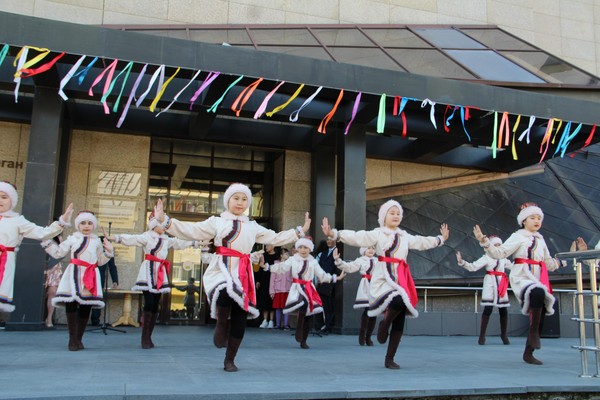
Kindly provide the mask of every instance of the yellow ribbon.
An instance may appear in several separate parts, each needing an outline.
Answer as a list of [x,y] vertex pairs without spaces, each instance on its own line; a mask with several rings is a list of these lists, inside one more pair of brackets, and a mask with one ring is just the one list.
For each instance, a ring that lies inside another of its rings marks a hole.
[[304,84],[301,84],[294,94],[284,103],[276,107],[271,111],[266,113],[267,116],[270,117],[276,113],[282,110],[290,104],[300,93],[304,86]]
[[166,88],[177,74],[180,70],[180,67],[178,67],[174,74],[165,82],[163,84],[160,91],[159,92],[156,97],[152,102],[149,108],[150,111],[153,112],[158,102],[161,98]]
[[20,58],[24,49],[26,48],[35,50],[41,53],[36,56],[30,60],[25,62],[21,68],[15,72],[14,77],[19,78],[22,70],[27,69],[33,65],[37,63],[47,56],[50,52],[50,50],[46,48],[41,48],[30,46],[24,46],[19,52],[15,58],[13,64],[16,68],[18,59]]

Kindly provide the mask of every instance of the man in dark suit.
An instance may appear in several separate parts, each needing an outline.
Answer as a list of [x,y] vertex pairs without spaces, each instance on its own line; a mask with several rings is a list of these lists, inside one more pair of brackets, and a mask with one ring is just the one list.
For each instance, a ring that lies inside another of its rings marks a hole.
[[[317,291],[322,299],[324,314],[324,324],[320,330],[324,333],[330,333],[332,329],[335,314],[334,309],[334,305],[335,283],[322,283],[317,286]],[[333,255],[333,251],[336,247],[336,241],[327,239],[326,244],[326,248],[316,254],[316,258],[318,261],[321,268],[326,272],[330,274],[336,274],[337,269]]]

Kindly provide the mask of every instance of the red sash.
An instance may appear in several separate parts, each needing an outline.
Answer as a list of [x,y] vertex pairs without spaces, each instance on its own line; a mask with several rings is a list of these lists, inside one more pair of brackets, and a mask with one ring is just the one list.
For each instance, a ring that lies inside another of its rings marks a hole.
[[543,261],[537,261],[529,259],[521,258],[517,258],[513,260],[515,264],[519,264],[540,265],[540,282],[547,288],[549,293],[552,294],[552,288],[549,280],[548,271],[546,265]]
[[369,282],[371,280],[372,276],[371,274],[366,274],[362,275],[362,278],[366,278]]
[[89,290],[91,294],[95,297],[97,296],[97,288],[98,290],[96,275],[96,270],[97,264],[92,264],[79,259],[71,258],[70,263],[72,264],[86,267],[83,277],[83,283],[85,288]]
[[389,263],[394,263],[398,264],[396,271],[397,282],[407,293],[411,303],[414,308],[418,302],[418,297],[415,285],[408,265],[405,260],[388,257],[379,256],[377,261]]
[[508,287],[508,278],[506,274],[507,273],[496,271],[487,271],[487,274],[490,275],[496,276],[500,276],[501,278],[500,282],[498,286],[498,294],[500,298],[504,297],[506,295]]
[[292,283],[297,283],[303,285],[306,294],[308,298],[310,312],[314,311],[314,303],[322,307],[322,301],[319,294],[315,289],[311,281],[294,278]]
[[[160,263],[159,266],[156,281],[156,288],[161,289],[164,279],[165,271],[168,277],[170,270],[170,262],[164,259],[161,259],[153,255],[149,254],[145,254],[145,260]],[[164,269],[162,268],[164,265]]]
[[223,255],[221,256],[235,257],[239,258],[238,274],[240,282],[241,282],[244,294],[244,310],[248,312],[250,300],[254,304],[256,304],[256,293],[253,278],[252,280],[253,274],[252,266],[250,262],[250,255],[225,247],[220,246],[216,248],[216,254]]
[[4,275],[6,262],[7,258],[7,252],[13,252],[15,251],[15,247],[6,247],[2,245],[0,245],[0,284],[2,283]]

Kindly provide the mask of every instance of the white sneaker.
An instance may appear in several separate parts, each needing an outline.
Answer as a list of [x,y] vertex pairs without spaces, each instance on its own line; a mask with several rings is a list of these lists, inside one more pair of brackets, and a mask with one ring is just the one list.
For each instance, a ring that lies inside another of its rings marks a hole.
[[267,320],[263,320],[263,321],[259,327],[260,328],[262,329],[267,328],[268,322]]
[[269,321],[267,327],[267,329],[273,329],[274,327],[274,325],[273,321]]

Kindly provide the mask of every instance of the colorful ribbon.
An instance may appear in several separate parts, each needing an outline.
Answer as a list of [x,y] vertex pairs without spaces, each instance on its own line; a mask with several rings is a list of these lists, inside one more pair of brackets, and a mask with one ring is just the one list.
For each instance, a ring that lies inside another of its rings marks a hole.
[[431,106],[430,113],[430,120],[435,129],[436,130],[437,130],[437,126],[435,118],[435,106],[436,102],[434,102],[429,99],[424,99],[421,104],[421,108],[425,108],[428,104],[429,105]]
[[386,95],[385,93],[380,96],[380,97],[378,113],[377,121],[377,125],[376,132],[380,134],[384,132],[386,120]]
[[207,76],[204,81],[200,87],[194,94],[191,98],[190,101],[190,106],[189,108],[191,112],[194,103],[199,96],[220,74],[220,72],[215,72],[211,71]]
[[527,144],[531,143],[530,142],[530,132],[533,125],[536,119],[536,117],[534,116],[530,116],[530,117],[527,129],[524,130],[521,134],[518,139],[521,142],[526,135],[527,140]]
[[395,96],[394,98],[393,115],[396,116],[399,114],[402,120],[403,125],[402,132],[402,137],[406,137],[407,133],[407,121],[404,109],[409,99],[410,100],[416,100],[414,99],[410,99],[405,97]]
[[83,275],[83,283],[85,288],[95,297],[97,297],[98,289],[96,271],[97,264],[92,264],[82,260],[73,258],[70,261],[70,263],[76,265],[86,267],[86,269]]
[[250,303],[254,305],[256,304],[256,294],[253,277],[253,271],[250,259],[250,255],[226,247],[218,246],[216,249],[216,254],[228,257],[235,257],[239,258],[238,273],[239,279],[242,285],[244,304],[244,310],[248,311]]
[[10,47],[8,44],[5,44],[0,52],[0,67],[4,61]]
[[[122,96],[123,91],[128,80],[129,76],[134,64],[131,60],[126,66],[117,76],[113,81],[109,90],[109,94],[111,92],[113,87],[118,80],[121,75],[125,73],[125,76],[121,85],[121,88],[114,104],[113,105],[112,111],[116,113]],[[103,98],[104,100],[104,95]]]
[[494,125],[492,135],[493,133],[493,138],[491,146],[492,150],[492,156],[494,160],[496,157],[496,151],[498,140],[497,132],[498,120],[498,113],[494,111]]
[[179,97],[195,80],[201,72],[201,70],[198,70],[190,80],[174,97],[170,104],[156,115],[156,117],[170,109],[173,104],[177,101]]
[[239,116],[244,104],[246,103],[252,94],[258,86],[263,80],[263,78],[259,78],[249,85],[242,90],[238,96],[234,101],[230,109],[235,112],[236,116],[240,117]]
[[339,93],[338,97],[333,107],[329,113],[323,118],[317,130],[319,133],[326,134],[326,127],[329,122],[337,110],[338,106],[340,103],[342,99],[344,94],[344,90],[342,88]]
[[0,246],[0,285],[2,284],[3,278],[4,276],[8,252],[14,252],[16,248],[12,247],[8,247],[1,245]]
[[103,78],[106,73],[108,73],[107,77],[105,81],[101,102],[103,106],[105,114],[109,114],[110,111],[106,102],[106,97],[107,99],[109,93],[109,89],[111,86],[112,78],[118,62],[116,58],[109,66],[105,68],[99,76],[95,79],[93,83],[90,87],[88,91],[88,96],[93,96],[93,90],[94,86],[100,82]]
[[74,75],[74,77],[78,77],[78,85],[82,84],[87,74],[97,61],[99,57],[95,57],[85,68]]
[[[29,47],[25,45],[21,50],[13,62],[13,67],[16,62],[16,68],[18,72],[25,64],[28,53]],[[21,79],[20,75],[16,74],[13,81],[16,83],[14,91],[15,99],[15,103],[18,103],[18,92],[20,87]]]
[[576,129],[570,134],[571,124],[571,120],[566,125],[558,145],[555,151],[554,156],[559,152],[561,157],[564,157],[567,148],[570,143],[579,133],[583,125],[581,122]]
[[22,68],[20,72],[22,78],[28,78],[47,71],[55,65],[55,63],[65,55],[65,52],[61,52],[63,53],[58,54],[55,58],[39,67],[35,68]]
[[150,91],[154,83],[159,76],[160,76],[159,83],[157,89],[157,94],[159,90],[160,92],[160,88],[164,79],[165,65],[161,65],[154,73],[151,78],[149,82],[148,86],[145,92],[137,99],[136,103],[136,107],[139,107]]
[[271,117],[276,113],[282,110],[288,106],[300,93],[302,90],[305,84],[301,84],[292,96],[284,103],[276,107],[271,111],[266,113],[267,117]]
[[347,135],[349,131],[350,127],[354,120],[358,110],[358,106],[359,106],[362,94],[362,92],[359,92],[356,97],[355,100],[352,112],[351,118],[347,125],[345,129],[344,135]]
[[[542,140],[540,147],[539,153],[543,154],[542,155],[539,162],[541,165],[541,163],[545,157],[547,151],[550,143],[550,137],[552,134],[553,127],[555,119],[551,118],[548,122],[547,128]],[[545,148],[544,146],[545,143]]]
[[125,119],[129,109],[132,102],[135,97],[135,94],[139,85],[143,78],[148,65],[149,64],[145,64],[138,76],[132,88],[127,102],[119,119],[117,124],[117,128],[120,128]]
[[323,86],[320,86],[310,97],[306,99],[300,107],[300,108],[291,113],[289,119],[291,122],[295,122],[298,120],[299,114],[305,107],[313,101],[313,100],[323,88]]
[[411,274],[410,269],[408,265],[405,260],[395,258],[379,256],[377,261],[384,262],[394,264],[398,264],[396,268],[396,283],[404,289],[407,294],[412,305],[414,307],[418,304],[418,297],[415,284]]
[[[170,269],[170,262],[164,259],[162,259],[150,254],[145,254],[145,260],[152,262],[158,262],[159,264],[157,271],[158,271],[156,281],[156,287],[159,291],[163,284],[164,279],[166,274],[168,276]],[[149,267],[152,268],[152,265]]]
[[30,46],[24,46],[19,52],[16,57],[13,63],[13,67],[17,62],[17,60],[21,61],[21,59],[26,60],[28,54],[28,50],[32,49],[41,53],[31,59],[31,60],[23,62],[23,64],[19,67],[17,69],[14,75],[15,78],[22,78],[21,74],[23,70],[28,69],[32,66],[36,64],[50,54],[50,50],[46,48],[41,48]]
[[264,113],[269,102],[271,98],[277,91],[285,82],[286,81],[281,81],[278,85],[266,95],[261,104],[258,108],[253,117],[253,119],[257,119],[261,117]]
[[503,147],[502,140],[504,136],[504,145],[505,147],[509,146],[510,140],[510,129],[508,116],[508,112],[504,112],[498,130],[498,140],[497,145],[500,150]]
[[167,87],[174,78],[179,72],[181,68],[177,66],[177,68],[173,75],[165,82],[160,86],[160,89],[152,102],[149,108],[149,109],[153,113],[158,102],[162,97]]
[[79,68],[83,61],[86,57],[86,55],[82,55],[78,60],[70,69],[67,73],[62,79],[59,86],[59,90],[58,93],[64,101],[68,100],[68,96],[65,94],[63,90],[66,85],[74,75],[78,68]]
[[466,129],[465,122],[466,121],[470,119],[470,115],[469,108],[471,107],[460,107],[461,119],[463,129],[469,141],[471,141],[471,137]]
[[302,280],[297,278],[293,278],[292,282],[300,285],[304,287],[304,291],[308,299],[308,306],[311,313],[314,309],[314,304],[317,304],[318,306],[322,306],[322,300],[320,296],[314,287],[312,281],[306,280]]
[[238,82],[244,78],[244,75],[240,75],[233,83],[231,83],[218,100],[214,102],[214,104],[206,111],[216,113],[216,111],[219,105],[224,99],[227,94]]
[[591,130],[589,135],[584,144],[578,151],[570,155],[571,159],[572,158],[576,155],[575,154],[580,152],[586,147],[590,145],[596,130],[596,125],[594,124]]

